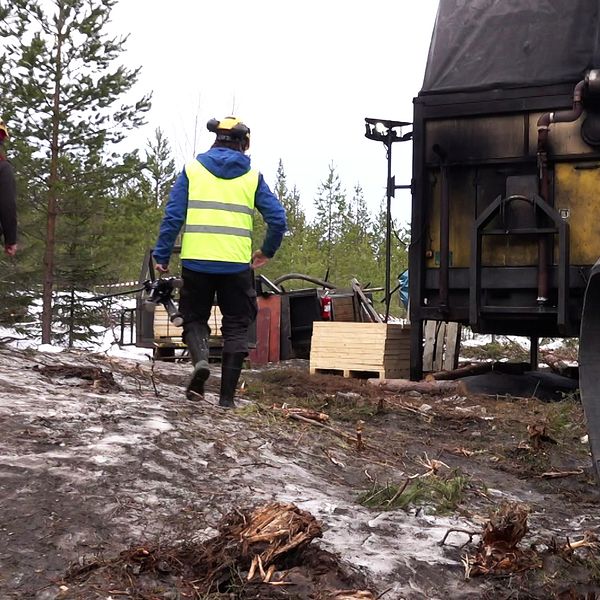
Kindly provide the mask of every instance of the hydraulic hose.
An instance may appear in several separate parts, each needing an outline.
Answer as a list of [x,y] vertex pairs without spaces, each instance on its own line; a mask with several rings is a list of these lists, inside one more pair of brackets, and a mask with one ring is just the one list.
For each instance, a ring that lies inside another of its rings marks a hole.
[[315,277],[310,276],[305,274],[295,273],[292,273],[281,276],[273,281],[274,284],[278,286],[285,281],[295,279],[304,280],[315,284],[328,289],[336,289],[336,286],[328,282]]

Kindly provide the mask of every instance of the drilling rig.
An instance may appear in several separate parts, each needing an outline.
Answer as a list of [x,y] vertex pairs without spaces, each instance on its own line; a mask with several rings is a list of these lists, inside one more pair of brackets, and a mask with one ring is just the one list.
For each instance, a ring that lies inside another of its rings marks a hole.
[[479,333],[517,335],[531,338],[531,364],[536,368],[538,340],[542,337],[580,337],[580,385],[595,468],[600,466],[600,380],[595,373],[600,367],[600,94],[600,1],[596,0],[440,0],[421,91],[414,100],[412,210],[410,258],[411,379],[423,377],[423,321],[461,322]]

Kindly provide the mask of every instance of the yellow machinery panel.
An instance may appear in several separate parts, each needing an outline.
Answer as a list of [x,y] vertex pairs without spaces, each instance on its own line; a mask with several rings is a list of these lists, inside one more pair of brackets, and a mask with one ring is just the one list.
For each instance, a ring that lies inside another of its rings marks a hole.
[[[449,185],[450,211],[449,234],[450,256],[450,267],[469,268],[471,260],[471,247],[473,224],[476,217],[476,197],[475,187],[478,176],[475,168],[470,168],[460,179],[451,181]],[[537,264],[538,256],[537,239],[533,236],[495,236],[485,237],[482,244],[482,265],[487,266],[531,266]],[[428,256],[426,260],[427,268],[439,268],[440,236],[440,216],[441,178],[438,172],[432,171],[430,175],[430,204],[428,214]],[[495,199],[493,194],[486,198],[488,204]]]
[[570,226],[570,263],[576,265],[593,265],[600,256],[600,238],[598,226],[600,222],[600,162],[560,163],[555,165],[555,207],[566,219]]

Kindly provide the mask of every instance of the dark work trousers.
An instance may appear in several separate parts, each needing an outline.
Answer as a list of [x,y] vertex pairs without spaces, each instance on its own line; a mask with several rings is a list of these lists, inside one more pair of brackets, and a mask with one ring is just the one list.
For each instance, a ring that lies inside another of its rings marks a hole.
[[254,281],[253,270],[249,269],[240,273],[232,274],[212,274],[197,272],[183,267],[182,271],[183,285],[180,294],[179,311],[184,319],[184,332],[186,324],[196,321],[202,324],[208,324],[216,292],[218,306],[222,314],[222,323],[221,330],[224,342],[223,353],[248,353],[248,328],[257,315],[257,305]]

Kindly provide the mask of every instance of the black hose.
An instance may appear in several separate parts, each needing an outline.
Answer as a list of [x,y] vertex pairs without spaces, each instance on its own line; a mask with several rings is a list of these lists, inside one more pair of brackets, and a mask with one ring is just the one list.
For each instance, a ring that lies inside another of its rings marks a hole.
[[288,280],[295,279],[304,280],[310,282],[328,289],[336,289],[336,286],[328,282],[315,277],[310,276],[305,274],[295,273],[292,273],[281,276],[273,281],[274,284],[278,286],[283,282]]

